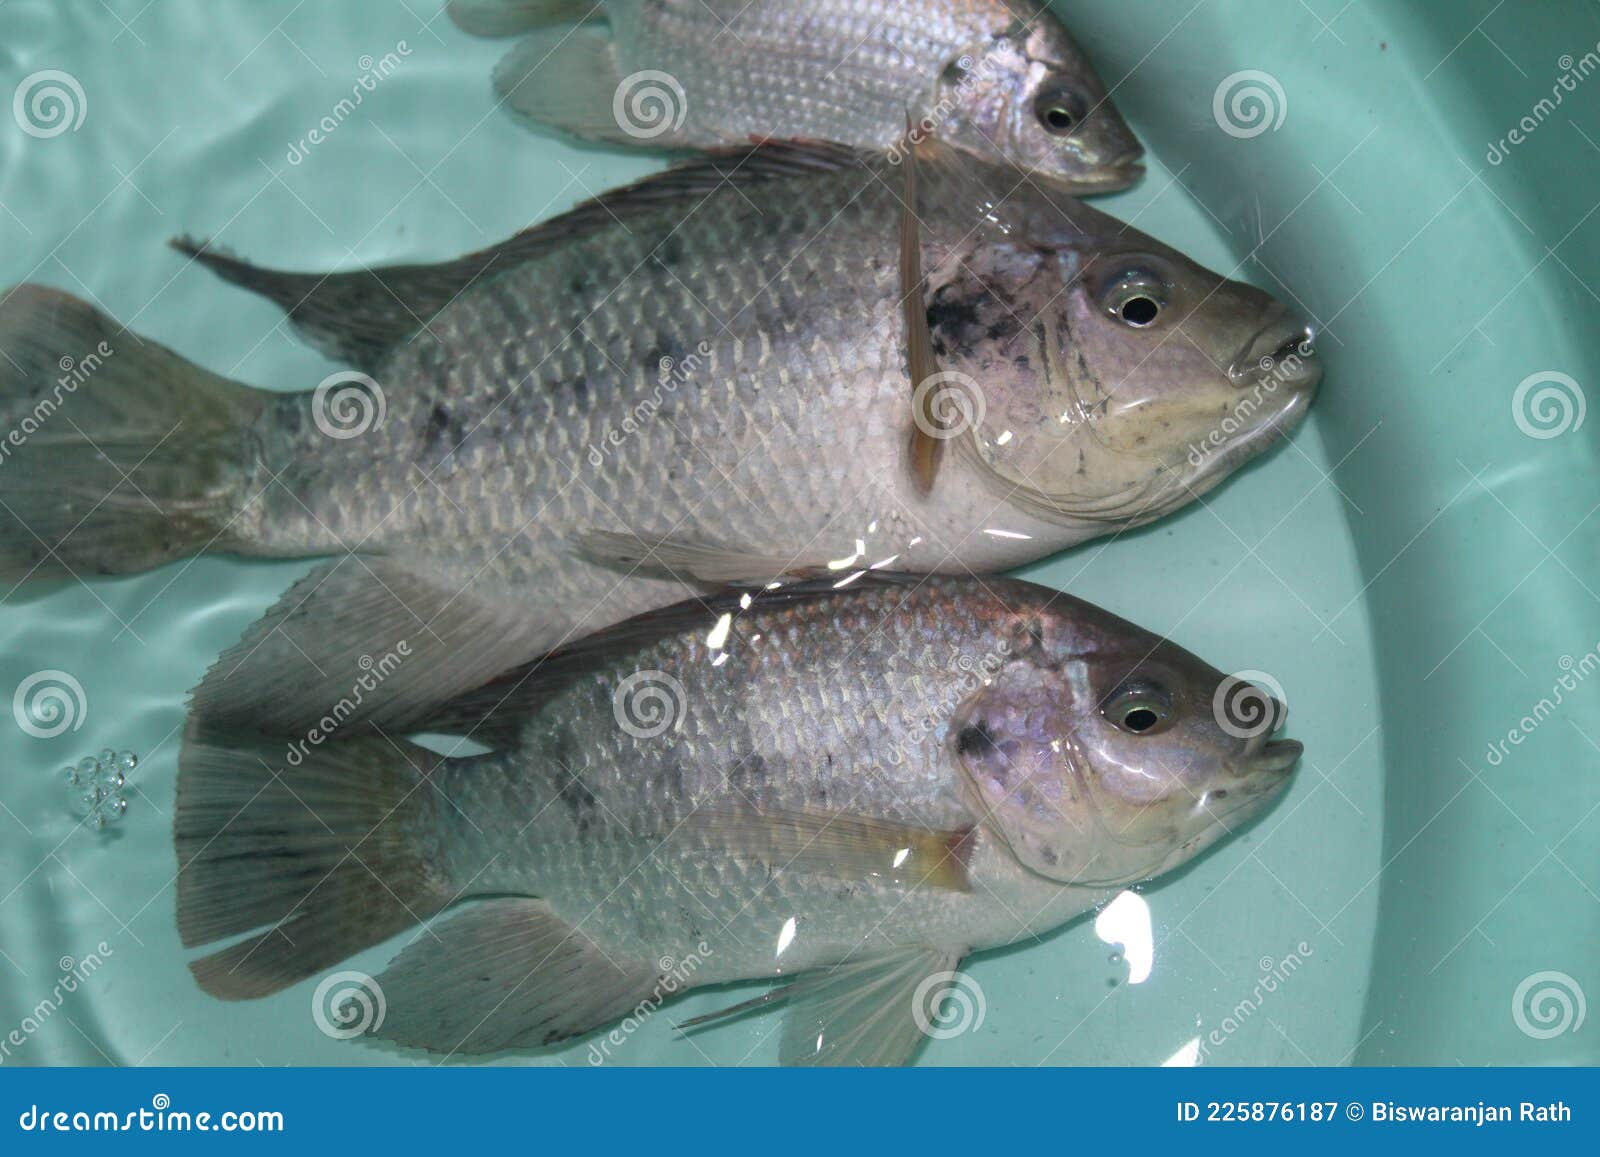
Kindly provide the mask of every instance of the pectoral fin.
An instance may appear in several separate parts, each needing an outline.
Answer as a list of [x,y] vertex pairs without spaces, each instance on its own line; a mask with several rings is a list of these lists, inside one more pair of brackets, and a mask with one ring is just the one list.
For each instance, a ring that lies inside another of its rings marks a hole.
[[[678,134],[687,105],[678,82],[639,80],[632,88],[624,82],[610,33],[594,27],[572,30],[546,30],[534,32],[516,44],[496,66],[493,83],[500,102],[525,122],[557,128],[587,139],[667,148],[685,143]],[[642,94],[636,107],[628,103],[637,91]]]
[[922,887],[970,893],[972,887],[965,864],[971,848],[972,827],[940,830],[861,815],[805,810],[720,809],[703,806],[677,826],[673,837],[705,841],[709,846],[754,858],[780,873],[815,873],[848,880],[878,880],[910,888]]
[[927,285],[922,265],[921,234],[917,211],[917,147],[908,141],[903,163],[904,184],[899,247],[900,290],[912,394],[913,421],[909,447],[909,463],[916,490],[924,496],[930,493],[941,462],[944,439],[938,436],[945,429],[934,405],[937,365],[925,308]]
[[583,22],[605,16],[602,0],[451,0],[446,8],[453,23],[464,32],[481,37],[494,38],[518,35],[534,29],[553,25]]
[[890,1066],[907,1064],[933,1027],[943,1024],[943,1004],[957,978],[952,972],[963,952],[921,945],[820,969],[758,998],[679,1024],[680,1030],[731,1018],[781,1002],[788,1006],[780,1048],[780,1063],[795,1066]]
[[[588,529],[573,536],[578,553],[597,564],[622,571],[642,571],[651,575],[714,586],[735,585],[757,588],[772,583],[790,583],[846,573],[844,568],[834,569],[835,560],[806,559],[749,553],[684,539]],[[856,569],[867,569],[864,561],[856,568],[854,558],[843,561]]]

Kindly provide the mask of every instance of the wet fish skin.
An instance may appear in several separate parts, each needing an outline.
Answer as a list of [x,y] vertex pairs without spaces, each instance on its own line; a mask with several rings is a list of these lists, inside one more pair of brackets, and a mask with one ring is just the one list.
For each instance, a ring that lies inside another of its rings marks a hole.
[[[628,145],[707,148],[765,139],[816,139],[881,151],[902,145],[908,122],[977,157],[1053,178],[1081,195],[1124,189],[1139,178],[1141,149],[1080,46],[1048,9],[1029,0],[626,0],[606,0],[590,9],[610,30],[556,28],[520,44],[496,71],[496,90],[511,109],[530,121]],[[574,18],[573,6],[521,5],[524,28]],[[505,7],[481,1],[451,6],[459,24],[482,27],[467,11]],[[509,17],[492,30],[503,35],[519,18]]]
[[[5,381],[6,394],[45,390],[61,349],[86,349],[105,333],[119,350],[73,399],[75,428],[56,425],[18,453],[49,449],[50,472],[0,471],[0,492],[37,532],[0,527],[0,554],[13,578],[58,566],[118,574],[201,549],[270,557],[336,556],[293,590],[217,667],[195,704],[269,730],[300,734],[350,687],[353,656],[377,657],[405,638],[418,653],[356,714],[400,727],[435,696],[418,681],[453,669],[461,691],[568,639],[685,596],[696,575],[610,565],[579,550],[581,536],[596,528],[706,543],[777,566],[851,560],[925,572],[1002,570],[1162,514],[1208,488],[1299,420],[1317,384],[1316,358],[1250,408],[1218,452],[1193,461],[1191,449],[1235,412],[1246,392],[1231,371],[1300,331],[1264,292],[1219,278],[1158,242],[1058,193],[946,154],[922,166],[918,206],[931,335],[940,368],[979,387],[986,413],[955,439],[931,494],[920,493],[904,464],[912,411],[898,277],[899,178],[888,166],[802,149],[770,148],[649,181],[483,254],[436,266],[327,276],[278,274],[201,253],[226,276],[281,299],[304,330],[375,375],[385,410],[355,437],[330,436],[326,396],[247,391],[120,331],[110,320],[50,290],[16,290],[0,308],[0,345],[40,376]],[[1130,284],[1163,300],[1160,318],[1130,327],[1111,309]],[[99,449],[126,453],[110,470]]]
[[[377,981],[389,998],[384,1036],[440,1052],[470,1052],[552,1041],[605,1025],[659,980],[664,960],[699,960],[685,987],[835,968],[909,960],[907,982],[882,994],[891,1024],[908,1018],[916,969],[1045,931],[1133,883],[1178,866],[1269,803],[1285,786],[1300,745],[1224,730],[1213,708],[1223,675],[1173,644],[1067,595],[1013,580],[869,578],[843,591],[827,584],[690,602],[625,624],[443,708],[454,729],[488,708],[517,720],[491,755],[445,760],[378,740],[336,741],[290,768],[274,750],[191,735],[179,768],[179,923],[190,946],[285,921],[278,931],[195,962],[201,985],[221,997],[261,996],[372,942],[373,933],[473,896],[528,897],[479,916],[445,917]],[[961,871],[954,881],[931,859],[905,879],[828,839],[863,818],[909,832],[957,833],[948,846]],[[579,961],[506,958],[517,919],[553,924],[586,956],[590,988],[621,985],[608,1007],[583,1002],[559,976]],[[344,841],[351,799],[368,800],[383,818],[362,834],[363,870],[324,887],[316,858]],[[777,816],[819,824],[805,842],[765,844],[759,834]],[[821,1058],[785,1045],[789,1061],[889,1059],[869,1040]],[[478,958],[464,934],[480,920],[496,928],[497,962]],[[796,988],[791,1027],[835,1015]],[[321,924],[320,909],[357,910],[350,889],[371,896],[372,909],[339,924]],[[260,834],[278,844],[273,865],[239,856]],[[550,1001],[581,1004],[589,1024],[556,1014]],[[510,980],[530,1004],[504,1005]],[[419,763],[424,778],[407,782],[406,759]],[[385,899],[375,874],[399,893]]]

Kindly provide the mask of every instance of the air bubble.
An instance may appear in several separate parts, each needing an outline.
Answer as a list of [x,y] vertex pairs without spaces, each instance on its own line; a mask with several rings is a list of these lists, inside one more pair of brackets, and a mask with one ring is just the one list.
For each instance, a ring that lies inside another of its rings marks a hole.
[[127,783],[129,773],[138,766],[138,757],[131,751],[118,752],[106,747],[97,757],[87,756],[62,771],[68,790],[68,803],[72,812],[88,825],[100,830],[120,821],[126,813],[128,804],[123,791]]

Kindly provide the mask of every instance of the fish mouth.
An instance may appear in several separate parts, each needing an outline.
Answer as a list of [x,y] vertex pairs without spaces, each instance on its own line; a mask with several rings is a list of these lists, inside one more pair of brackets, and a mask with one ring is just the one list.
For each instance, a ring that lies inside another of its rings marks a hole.
[[1232,360],[1227,372],[1230,383],[1240,387],[1274,378],[1280,384],[1299,389],[1313,389],[1320,380],[1322,369],[1315,347],[1315,332],[1312,326],[1279,310],[1252,335]]
[[1231,767],[1235,781],[1207,793],[1204,800],[1207,811],[1225,826],[1231,821],[1243,822],[1263,810],[1283,792],[1291,781],[1291,773],[1303,754],[1303,745],[1300,741],[1285,739],[1269,740],[1263,735],[1250,741],[1246,752]]
[[1264,774],[1283,775],[1291,770],[1303,755],[1304,745],[1300,741],[1289,739],[1268,740],[1244,762],[1243,768],[1246,774]]
[[1108,192],[1126,189],[1139,182],[1145,174],[1146,166],[1138,157],[1143,156],[1141,151],[1130,154],[1125,154],[1103,163],[1094,164],[1085,173],[1070,175],[1069,182],[1081,191]]
[[1320,369],[1316,376],[1304,380],[1304,384],[1290,390],[1284,404],[1268,417],[1201,462],[1186,481],[1186,488],[1202,493],[1232,474],[1237,468],[1259,456],[1275,443],[1290,436],[1303,419],[1313,401],[1320,376]]

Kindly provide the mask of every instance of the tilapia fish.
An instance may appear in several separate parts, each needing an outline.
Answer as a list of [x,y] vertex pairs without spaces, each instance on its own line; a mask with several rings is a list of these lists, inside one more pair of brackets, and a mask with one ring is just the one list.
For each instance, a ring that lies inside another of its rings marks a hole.
[[548,1045],[657,1008],[672,993],[742,979],[794,976],[787,985],[727,1011],[786,1004],[781,1057],[792,1064],[905,1063],[941,1001],[933,991],[969,952],[1040,935],[1131,885],[1182,864],[1264,807],[1285,785],[1302,745],[1269,737],[1284,719],[1281,704],[1142,629],[1064,594],[1013,580],[865,576],[849,587],[811,583],[758,593],[720,593],[633,619],[438,708],[432,726],[492,744],[491,753],[454,758],[383,736],[344,738],[317,745],[238,741],[190,731],[180,758],[176,819],[179,932],[189,946],[253,934],[191,964],[203,989],[226,1000],[267,996],[443,911],[376,980],[387,1007],[377,1034],[404,1044],[455,1055]]
[[[977,157],[1045,175],[1085,194],[1126,188],[1141,175],[1140,148],[1081,48],[1048,10],[1030,0],[454,0],[449,9],[457,24],[479,34],[500,35],[545,29],[520,41],[496,69],[495,86],[503,104],[527,120],[594,139],[658,147],[714,147],[772,138],[825,140],[877,151],[896,147],[908,133],[931,134]],[[569,27],[574,22],[602,20],[605,26]]]
[[[304,393],[270,393],[225,380],[125,331],[83,301],[28,285],[0,301],[0,407],[25,434],[0,463],[0,577],[133,572],[203,550],[261,557],[335,556],[290,590],[213,670],[194,698],[198,710],[277,733],[300,734],[340,703],[340,718],[405,727],[445,690],[464,690],[573,638],[720,581],[879,566],[918,572],[997,572],[1157,517],[1210,488],[1300,420],[1320,373],[1302,324],[1263,291],[1224,279],[1079,202],[945,152],[903,170],[841,150],[774,146],[665,173],[457,262],[330,275],[276,273],[190,247],[221,275],[275,298],[322,349],[355,367]],[[409,656],[373,688],[365,665],[402,650]],[[77,359],[67,390],[62,358]]]

